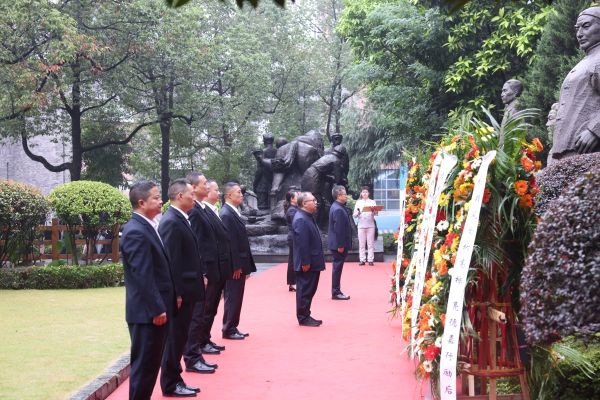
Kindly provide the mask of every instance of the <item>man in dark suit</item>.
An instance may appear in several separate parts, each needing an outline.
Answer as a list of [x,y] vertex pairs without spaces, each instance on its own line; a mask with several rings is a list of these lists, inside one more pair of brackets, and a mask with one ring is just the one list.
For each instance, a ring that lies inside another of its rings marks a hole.
[[201,373],[214,373],[218,365],[206,361],[202,354],[218,354],[226,348],[211,341],[210,332],[227,277],[231,275],[229,261],[229,251],[227,234],[218,216],[211,208],[210,200],[214,198],[213,204],[218,201],[218,187],[215,181],[208,182],[204,176],[197,172],[192,172],[187,175],[186,179],[192,184],[195,201],[194,207],[190,212],[190,222],[197,238],[207,280],[205,300],[197,303],[194,310],[184,353],[186,371]]
[[131,340],[130,375],[129,400],[150,400],[159,370],[167,333],[167,321],[172,318],[175,311],[175,294],[167,257],[157,230],[158,224],[153,220],[161,211],[162,202],[160,193],[156,184],[148,181],[142,181],[132,185],[129,196],[133,209],[133,214],[128,223],[124,225],[120,245],[124,267],[126,295],[126,318]]
[[226,201],[220,212],[220,217],[227,231],[229,237],[232,275],[227,280],[224,293],[224,309],[222,333],[223,338],[237,340],[242,340],[249,334],[238,331],[238,328],[242,306],[246,277],[253,272],[256,272],[256,267],[253,259],[245,226],[238,208],[243,203],[243,196],[239,184],[230,182],[225,185],[224,197]]
[[204,299],[204,284],[202,270],[202,262],[195,235],[188,219],[188,213],[194,206],[192,187],[187,181],[181,179],[175,181],[170,185],[168,194],[171,205],[160,221],[159,232],[169,257],[169,265],[175,286],[175,291],[179,309],[177,315],[169,323],[169,334],[162,362],[160,381],[163,395],[170,397],[193,397],[200,389],[188,387],[184,382],[181,376],[181,359],[186,341],[193,310],[197,302]]
[[325,270],[325,262],[320,233],[314,217],[317,210],[317,203],[315,198],[309,191],[298,194],[297,200],[298,210],[295,215],[292,224],[294,269],[296,276],[296,312],[298,321],[301,326],[307,326],[316,327],[322,324],[321,320],[314,319],[311,315],[311,308],[312,300],[317,289],[321,270]]
[[347,201],[347,194],[345,188],[340,185],[335,185],[332,190],[332,196],[335,200],[331,206],[329,214],[328,237],[328,247],[331,252],[333,257],[332,280],[332,299],[337,300],[348,300],[351,296],[344,295],[340,288],[341,284],[341,277],[345,259],[351,247],[352,243],[351,233],[352,231],[349,213],[347,211],[345,205]]

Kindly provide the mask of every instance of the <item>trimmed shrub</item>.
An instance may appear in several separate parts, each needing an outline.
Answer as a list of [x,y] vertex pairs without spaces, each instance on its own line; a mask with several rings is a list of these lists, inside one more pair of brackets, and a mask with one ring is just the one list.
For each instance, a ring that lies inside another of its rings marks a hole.
[[0,180],[0,238],[3,242],[0,246],[0,266],[8,262],[13,265],[17,265],[23,263],[29,255],[33,253],[33,242],[37,235],[43,236],[34,229],[39,225],[44,223],[51,207],[48,202],[38,189],[26,184],[10,181]]
[[521,282],[521,295],[523,326],[528,342],[533,344],[548,345],[567,335],[574,334],[583,338],[589,338],[600,331],[600,314],[597,310],[600,299],[600,232],[598,225],[600,218],[600,208],[597,203],[600,196],[600,166],[597,162],[579,179],[571,182],[570,186],[561,196],[554,200],[542,217],[529,248],[529,255],[523,270]]
[[0,289],[78,289],[122,286],[124,283],[124,273],[122,264],[100,264],[102,265],[84,266],[52,265],[27,267],[23,268],[0,269]]
[[535,203],[535,211],[538,216],[543,215],[553,200],[559,197],[564,190],[576,179],[591,169],[592,167],[600,164],[600,152],[595,153],[584,154],[571,157],[558,161],[539,172],[536,177],[540,190],[536,196]]
[[[112,232],[112,237],[117,236],[119,225],[125,223],[131,215],[132,210],[129,200],[115,188],[105,183],[88,181],[77,181],[57,186],[48,197],[58,217],[68,226],[68,233],[71,239],[71,243],[74,243],[76,227],[82,225],[82,232],[85,239],[87,249],[91,251],[98,235],[101,230],[107,230]],[[73,263],[78,264],[77,251],[73,251]],[[90,262],[88,257],[85,262]]]

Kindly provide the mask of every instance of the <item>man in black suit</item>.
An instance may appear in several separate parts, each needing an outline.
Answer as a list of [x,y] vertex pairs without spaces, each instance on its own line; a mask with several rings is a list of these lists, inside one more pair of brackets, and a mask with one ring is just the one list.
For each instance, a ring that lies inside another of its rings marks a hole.
[[333,257],[332,280],[332,299],[337,300],[348,300],[351,296],[344,295],[340,288],[341,284],[341,277],[345,259],[351,247],[352,243],[351,233],[352,231],[349,213],[347,211],[345,205],[347,201],[347,194],[345,188],[340,185],[335,185],[332,190],[332,196],[335,200],[331,206],[329,214],[328,237],[328,247],[331,252]]
[[158,225],[153,219],[161,212],[162,200],[157,186],[154,182],[142,181],[131,186],[129,197],[134,212],[128,223],[124,225],[120,245],[124,267],[126,295],[126,318],[131,340],[130,375],[129,400],[150,400],[159,370],[167,333],[167,321],[172,318],[175,311],[175,294],[166,254],[157,231]]
[[322,324],[321,320],[314,319],[311,315],[311,308],[312,300],[317,289],[321,270],[325,270],[325,262],[320,233],[314,217],[317,210],[317,202],[314,196],[309,192],[303,192],[298,195],[297,200],[298,210],[295,215],[292,223],[293,257],[294,269],[296,276],[296,312],[298,321],[301,326],[309,326],[316,327]]
[[188,387],[184,382],[181,376],[181,359],[186,341],[193,310],[197,302],[204,299],[204,284],[202,270],[202,262],[195,235],[188,219],[188,213],[194,206],[192,187],[187,181],[181,179],[175,181],[170,185],[168,194],[171,205],[160,221],[159,232],[169,257],[169,265],[175,286],[175,290],[179,310],[176,316],[169,321],[169,334],[162,362],[160,382],[164,397],[194,397],[200,389]]
[[243,196],[239,184],[232,182],[225,184],[225,203],[221,209],[220,216],[229,236],[232,275],[227,280],[224,293],[224,309],[222,333],[223,338],[237,340],[242,340],[249,334],[240,332],[238,328],[242,306],[246,277],[253,272],[256,272],[256,267],[253,259],[245,226],[238,208],[243,203]]
[[[206,203],[203,201],[216,197],[213,204],[218,200],[218,185],[215,193],[208,197],[209,189],[217,185],[213,180],[209,183],[203,175],[197,172],[191,172],[186,177],[187,181],[192,184],[195,201],[194,208],[189,212],[191,226],[196,235],[208,283],[206,287],[205,300],[197,303],[194,309],[187,342],[184,353],[186,371],[200,373],[214,373],[218,365],[206,361],[202,354],[218,354],[226,348],[211,341],[210,332],[225,283],[226,277],[231,275],[229,264],[229,254],[228,239],[224,228],[218,216],[212,211],[210,202]],[[218,260],[223,260],[221,264]],[[225,268],[222,272],[220,268]]]

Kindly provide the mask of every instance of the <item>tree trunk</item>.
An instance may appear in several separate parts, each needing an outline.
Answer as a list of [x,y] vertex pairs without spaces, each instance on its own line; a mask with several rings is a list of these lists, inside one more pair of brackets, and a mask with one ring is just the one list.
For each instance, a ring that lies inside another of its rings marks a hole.
[[172,121],[171,114],[165,111],[161,116],[160,128],[161,132],[161,190],[163,203],[168,200],[168,190],[170,182],[170,172],[169,168],[170,154],[170,130]]
[[78,59],[71,66],[73,72],[72,97],[72,104],[70,112],[71,122],[72,157],[71,164],[69,168],[71,181],[77,181],[81,179],[82,161],[82,147],[81,136],[82,132],[81,123],[81,66]]

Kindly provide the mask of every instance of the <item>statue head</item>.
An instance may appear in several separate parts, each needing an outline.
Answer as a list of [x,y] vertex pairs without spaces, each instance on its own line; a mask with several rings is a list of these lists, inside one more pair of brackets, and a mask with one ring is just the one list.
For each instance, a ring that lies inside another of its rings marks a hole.
[[264,145],[269,146],[267,145],[272,145],[274,142],[274,137],[270,134],[267,134],[263,135],[263,141]]
[[522,83],[518,80],[514,79],[510,79],[504,83],[501,94],[502,103],[506,105],[512,103],[516,98],[520,96],[523,88]]
[[586,52],[600,43],[600,7],[591,7],[584,10],[579,14],[575,27],[577,40],[581,49]]
[[331,135],[331,141],[332,147],[334,147],[341,144],[343,140],[343,135],[340,133],[333,133],[335,134]]

